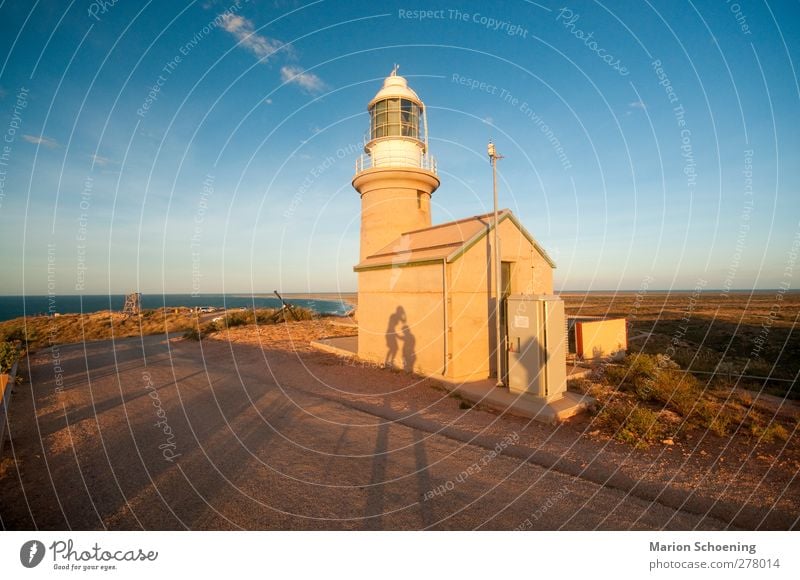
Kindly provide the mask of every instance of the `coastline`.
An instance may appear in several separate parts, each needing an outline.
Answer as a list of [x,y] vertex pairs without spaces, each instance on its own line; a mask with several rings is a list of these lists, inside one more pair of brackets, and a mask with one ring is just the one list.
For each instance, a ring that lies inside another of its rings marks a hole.
[[[60,315],[79,314],[87,314],[105,311],[121,312],[125,301],[125,294],[112,294],[108,295],[57,295],[53,296],[39,295],[17,295],[0,297],[0,321],[10,321],[17,318],[45,316],[56,313]],[[213,307],[219,309],[279,308],[281,304],[274,294],[263,293],[257,294],[232,293],[228,294],[142,294],[141,309],[146,310]],[[296,306],[310,309],[322,315],[345,315],[355,307],[355,294],[350,300],[342,299],[335,293],[319,293],[306,300],[299,295],[283,296]]]
[[[358,303],[358,296],[357,292],[311,292],[307,293],[283,293],[281,294],[286,301],[291,302],[291,300],[318,300],[344,303],[356,308]],[[265,298],[271,297],[275,298],[275,294],[258,293],[251,296]],[[250,295],[241,295],[250,297]]]

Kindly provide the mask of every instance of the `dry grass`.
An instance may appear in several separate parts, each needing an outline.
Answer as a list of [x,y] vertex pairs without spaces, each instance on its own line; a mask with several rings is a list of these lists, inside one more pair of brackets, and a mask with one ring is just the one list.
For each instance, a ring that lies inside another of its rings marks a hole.
[[355,332],[355,328],[333,323],[335,318],[321,317],[313,320],[295,321],[278,324],[254,324],[219,330],[206,335],[209,339],[233,343],[250,344],[261,349],[296,353],[303,352],[316,352],[310,345],[311,341],[327,337],[346,336],[352,336]]
[[[795,379],[800,369],[800,342],[795,322],[800,314],[800,292],[788,292],[779,296],[776,291],[763,291],[755,293],[724,293],[712,290],[704,290],[694,297],[692,293],[672,293],[656,292],[593,294],[562,293],[568,315],[624,317],[629,321],[629,352],[669,353],[682,368],[691,370],[705,380],[714,372],[718,381],[759,391],[800,399],[800,390]],[[766,381],[749,377],[769,377]]]
[[7,341],[0,341],[0,373],[8,373],[12,368],[14,363],[20,356],[23,352],[21,348],[15,342]]
[[57,344],[64,344],[124,337],[183,331],[195,325],[195,315],[187,309],[159,309],[144,311],[141,315],[128,317],[116,312],[103,311],[90,314],[68,314],[55,317],[40,316],[36,317],[20,318],[0,323],[0,340],[20,341],[30,352]]
[[[205,335],[240,326],[252,325],[256,322],[263,325],[276,323],[283,320],[282,316],[273,317],[278,311],[274,309],[231,311],[221,314],[223,321],[201,323],[194,312],[187,308],[162,308],[143,311],[139,316],[126,316],[118,312],[104,311],[88,314],[67,314],[54,317],[44,316],[20,318],[0,323],[0,342],[18,343],[30,352],[57,344],[66,344],[135,336],[180,332],[198,338],[200,334]],[[311,320],[315,317],[313,311],[302,308],[293,308],[294,315],[297,320]]]
[[220,316],[221,320],[213,321],[200,325],[198,324],[186,330],[184,338],[195,340],[199,340],[220,332],[226,330],[254,325],[261,326],[267,326],[285,322],[311,321],[317,317],[312,310],[300,307],[295,307],[290,310],[282,309],[272,309],[246,310],[230,312]]
[[712,382],[701,382],[691,374],[679,369],[669,357],[635,353],[627,356],[620,364],[596,367],[594,377],[575,386],[598,400],[597,424],[611,436],[619,440],[641,446],[663,440],[695,433],[712,434],[718,437],[744,436],[756,438],[766,443],[788,440],[798,418],[791,413],[778,413],[774,402],[748,393],[717,386]]

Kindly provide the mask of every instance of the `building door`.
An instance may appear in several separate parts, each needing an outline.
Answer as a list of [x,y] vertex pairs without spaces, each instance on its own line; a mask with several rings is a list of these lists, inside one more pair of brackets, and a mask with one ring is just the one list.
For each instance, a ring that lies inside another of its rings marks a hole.
[[501,298],[499,311],[500,313],[501,344],[499,346],[501,354],[501,379],[504,385],[507,385],[508,366],[507,329],[507,298],[511,293],[512,282],[513,262],[501,261]]

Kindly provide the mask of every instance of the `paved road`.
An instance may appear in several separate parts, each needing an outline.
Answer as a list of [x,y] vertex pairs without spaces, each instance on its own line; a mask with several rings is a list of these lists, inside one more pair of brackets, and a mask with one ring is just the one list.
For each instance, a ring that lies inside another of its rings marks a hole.
[[[0,516],[4,528],[77,529],[512,529],[522,526],[534,529],[723,528],[724,522],[675,510],[583,479],[550,470],[505,453],[492,456],[491,443],[514,442],[515,433],[499,434],[481,445],[465,444],[434,427],[416,428],[413,421],[389,420],[397,374],[376,369],[341,369],[330,355],[289,353],[215,341],[168,341],[159,336],[60,347],[55,365],[49,350],[32,355],[31,380],[16,389],[10,420],[12,443],[6,446],[0,477]],[[388,413],[372,413],[340,395],[349,385],[360,394],[374,388]],[[352,384],[377,378],[375,385]]]

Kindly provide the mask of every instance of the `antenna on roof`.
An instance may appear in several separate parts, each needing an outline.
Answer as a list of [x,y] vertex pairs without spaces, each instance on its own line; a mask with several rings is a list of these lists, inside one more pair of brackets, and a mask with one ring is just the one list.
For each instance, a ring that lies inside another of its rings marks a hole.
[[397,76],[397,72],[399,69],[399,64],[394,64],[394,67],[390,76]]

